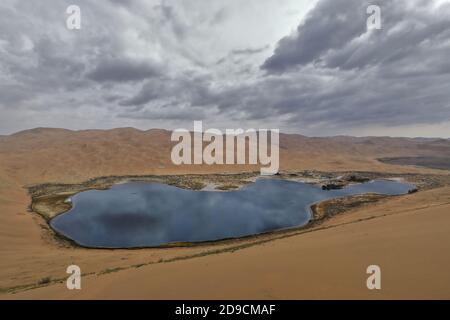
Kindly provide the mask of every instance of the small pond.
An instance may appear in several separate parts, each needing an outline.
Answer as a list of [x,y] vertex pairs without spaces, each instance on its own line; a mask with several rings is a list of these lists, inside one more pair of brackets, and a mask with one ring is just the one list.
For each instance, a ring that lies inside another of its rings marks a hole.
[[109,190],[90,190],[79,193],[72,197],[72,209],[52,219],[50,223],[55,230],[79,244],[89,247],[125,248],[158,246],[174,242],[197,242],[247,236],[287,228],[297,227],[307,224],[311,218],[310,205],[319,201],[356,194],[375,193],[390,195],[404,194],[414,187],[410,184],[386,180],[379,180],[366,183],[350,185],[342,189],[325,191],[319,186],[305,183],[275,179],[261,178],[239,190],[223,192],[187,190],[159,183],[135,182],[114,185]]

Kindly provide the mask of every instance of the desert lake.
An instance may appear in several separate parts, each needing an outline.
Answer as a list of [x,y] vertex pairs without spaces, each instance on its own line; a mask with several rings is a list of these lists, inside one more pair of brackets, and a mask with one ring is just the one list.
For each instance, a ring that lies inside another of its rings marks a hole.
[[352,184],[338,190],[324,190],[319,186],[306,183],[276,179],[261,178],[239,190],[225,192],[188,190],[160,183],[134,182],[114,185],[109,190],[91,190],[78,193],[71,198],[73,206],[70,210],[53,218],[50,223],[53,229],[82,246],[91,247],[124,248],[159,246],[175,242],[200,242],[247,236],[288,228],[303,226],[311,220],[310,206],[314,203],[334,198],[358,194],[373,193],[389,195],[402,195],[415,187],[411,184],[387,180],[378,180],[357,184]]

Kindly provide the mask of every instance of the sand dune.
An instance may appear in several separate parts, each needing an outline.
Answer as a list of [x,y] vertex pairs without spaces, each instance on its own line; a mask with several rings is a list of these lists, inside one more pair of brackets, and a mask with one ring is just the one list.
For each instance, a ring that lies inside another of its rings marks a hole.
[[[367,210],[351,212],[327,224],[329,228],[254,246],[231,253],[225,253],[181,261],[151,265],[121,271],[101,276],[86,276],[81,291],[68,291],[64,283],[15,294],[13,298],[41,298],[64,299],[76,298],[147,299],[225,299],[229,298],[244,299],[399,299],[450,299],[449,283],[450,247],[448,232],[450,205],[450,188],[429,192],[425,197],[411,197],[377,206]],[[366,288],[366,267],[372,264],[380,265],[382,272],[382,290],[372,292]],[[422,203],[430,197],[434,198],[434,202],[425,208]]]
[[[21,132],[0,138],[0,276],[1,298],[270,298],[450,298],[450,231],[450,188],[443,188],[430,190],[357,209],[327,221],[323,229],[251,246],[231,253],[210,254],[210,250],[226,249],[230,244],[221,244],[210,247],[176,248],[164,250],[149,249],[137,250],[96,250],[68,247],[54,241],[44,220],[40,217],[27,211],[31,200],[24,186],[49,182],[73,183],[100,176],[188,173],[237,172],[255,169],[244,166],[173,166],[170,160],[170,132],[163,130],[140,131],[132,128],[77,131],[38,128]],[[311,138],[298,135],[280,135],[280,164],[282,170],[368,171],[402,173],[409,172],[448,175],[448,171],[381,163],[376,159],[386,157],[436,156],[450,157],[450,141],[441,139],[420,139],[376,137],[360,138],[347,137]],[[83,289],[79,292],[70,292],[54,280],[66,278],[65,268],[72,263],[79,264],[86,276],[83,280]],[[383,269],[383,290],[374,293],[365,288],[365,268],[369,264],[380,264]],[[43,283],[43,288],[20,291],[23,286],[35,286]],[[177,257],[197,256],[201,257],[168,262]],[[46,279],[51,279],[52,283],[45,285]],[[13,295],[5,291],[19,291]]]

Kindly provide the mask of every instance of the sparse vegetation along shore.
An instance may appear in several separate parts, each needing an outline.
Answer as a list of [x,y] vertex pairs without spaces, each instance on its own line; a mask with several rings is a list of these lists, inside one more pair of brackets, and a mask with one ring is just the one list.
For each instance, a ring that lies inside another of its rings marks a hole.
[[[30,186],[28,190],[32,198],[31,210],[39,214],[48,222],[54,217],[69,210],[72,204],[68,199],[77,193],[94,189],[101,190],[110,188],[114,184],[134,181],[163,183],[181,188],[192,190],[201,190],[208,185],[214,185],[214,190],[223,191],[237,190],[259,177],[257,172],[228,174],[188,175],[158,175],[136,176],[115,176],[94,178],[78,184],[68,184],[48,183]],[[351,183],[361,183],[376,179],[401,179],[416,184],[415,193],[420,189],[428,189],[450,184],[450,176],[447,180],[445,176],[413,174],[388,174],[365,172],[348,172],[344,173],[311,171],[301,171],[297,172],[283,172],[271,179],[284,179],[311,183],[321,185],[323,190],[329,190],[334,188],[329,186],[337,186],[336,188],[342,188]],[[384,195],[366,194],[328,200],[311,205],[312,216],[311,225],[301,227],[308,227],[352,208],[379,201],[390,196]],[[77,244],[47,227],[58,241],[77,246]],[[188,246],[200,244],[178,243],[167,245],[161,247]],[[212,244],[216,241],[204,243]],[[219,240],[222,242],[227,240]]]

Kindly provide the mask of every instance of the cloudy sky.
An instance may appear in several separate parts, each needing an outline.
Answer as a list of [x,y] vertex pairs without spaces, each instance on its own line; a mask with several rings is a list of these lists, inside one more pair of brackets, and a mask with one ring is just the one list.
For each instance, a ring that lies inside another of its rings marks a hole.
[[[99,1],[77,0],[64,1],[44,0],[29,1],[1,0],[0,5],[0,135],[36,127],[60,127],[73,129],[130,127],[143,128],[192,129],[193,120],[204,120],[204,127],[227,128],[279,128],[283,131],[317,136],[346,134],[353,135],[432,136],[450,137],[450,0],[197,0],[107,0]],[[66,26],[67,6],[77,4],[81,10],[81,30],[69,30]],[[367,30],[367,8],[370,3],[381,7],[381,30]]]

